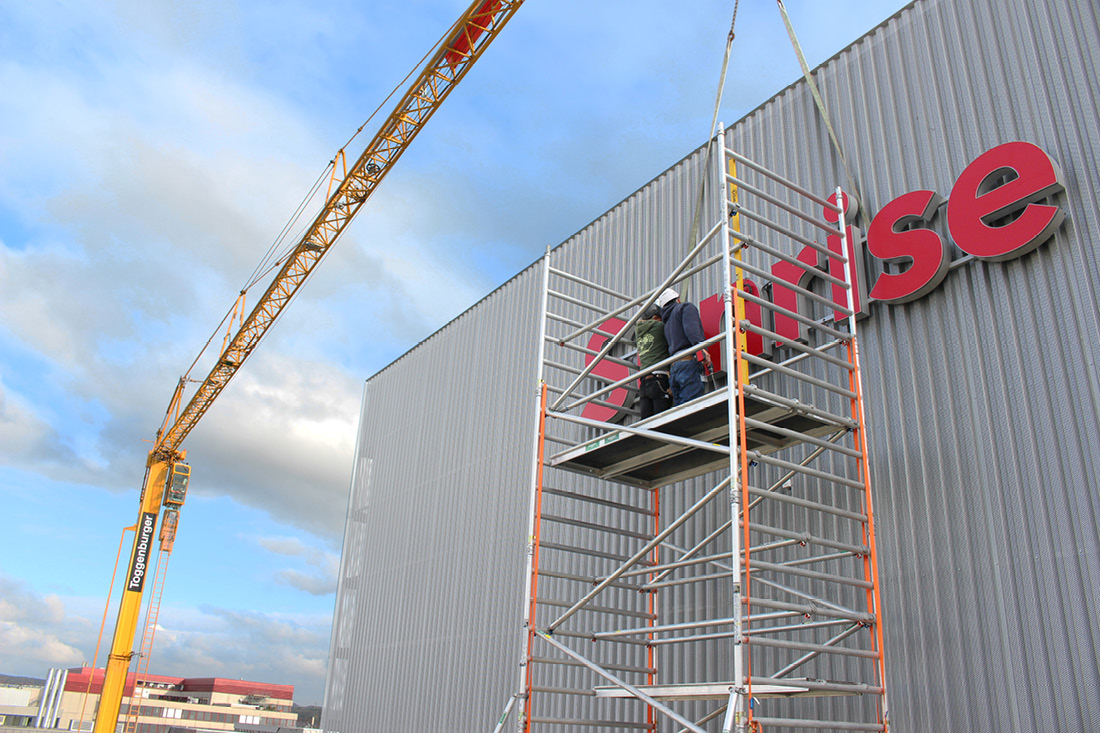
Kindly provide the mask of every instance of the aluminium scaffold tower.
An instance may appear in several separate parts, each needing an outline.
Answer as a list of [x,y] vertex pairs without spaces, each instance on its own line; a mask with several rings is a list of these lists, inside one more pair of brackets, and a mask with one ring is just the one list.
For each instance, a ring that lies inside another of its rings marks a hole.
[[[538,422],[534,441],[525,613],[518,691],[496,726],[502,731],[514,705],[516,731],[657,731],[888,730],[888,713],[870,481],[856,333],[857,299],[846,220],[851,202],[840,189],[826,200],[729,149],[720,127],[706,165],[719,217],[664,280],[633,296],[556,265],[549,250],[544,260]],[[634,324],[665,288],[705,276],[722,283],[720,325],[703,343],[641,371],[629,338]],[[702,349],[711,350],[716,371],[704,396],[642,420],[632,406],[639,378]]]

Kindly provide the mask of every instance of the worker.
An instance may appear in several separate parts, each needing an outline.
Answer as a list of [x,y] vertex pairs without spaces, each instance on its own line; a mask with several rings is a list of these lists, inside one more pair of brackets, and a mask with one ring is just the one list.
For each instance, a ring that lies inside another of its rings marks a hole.
[[[661,318],[670,355],[675,355],[688,350],[705,340],[698,308],[692,303],[681,303],[678,291],[668,288],[663,291],[658,298],[657,303],[661,309]],[[705,348],[694,352],[688,352],[670,365],[670,384],[673,407],[701,396],[704,392],[704,364],[708,371],[712,366],[710,357]],[[702,352],[703,362],[699,362],[696,357],[698,351]]]
[[[635,340],[637,345],[639,365],[643,370],[668,358],[669,354],[659,307],[655,303],[645,311],[635,327]],[[642,420],[667,409],[671,406],[672,400],[669,385],[669,371],[658,369],[643,375],[640,385],[639,407]]]

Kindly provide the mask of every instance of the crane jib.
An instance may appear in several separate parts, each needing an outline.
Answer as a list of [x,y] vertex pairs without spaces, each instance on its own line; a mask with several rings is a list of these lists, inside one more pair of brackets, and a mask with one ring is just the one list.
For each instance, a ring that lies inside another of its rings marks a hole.
[[521,5],[524,0],[482,0],[472,4],[456,25],[459,29],[446,45],[437,52],[405,94],[343,180],[336,181],[337,171],[333,171],[335,190],[253,309],[179,417],[157,442],[157,451],[166,456],[179,449],[183,441],[262,339],[299,288],[309,276],[392,166],[446,97]]
[[[165,421],[150,452],[139,525],[131,558],[128,588],[120,605],[93,733],[115,733],[134,645],[134,638],[154,528],[163,502],[171,516],[166,522],[174,527],[186,490],[186,481],[169,479],[169,472],[182,473],[182,442],[266,334],[284,308],[417,133],[522,4],[523,0],[475,0],[453,27],[459,29],[437,51],[351,169],[341,179],[339,166],[333,166],[329,190],[333,193],[265,292],[228,344],[186,407],[177,413],[187,376],[180,380]],[[171,549],[174,528],[162,540],[162,550]]]
[[485,0],[477,11],[464,23],[462,28],[450,41],[447,45],[449,49],[445,59],[449,65],[453,66],[460,62],[464,56],[468,55],[476,41],[489,26],[499,11],[503,0]]

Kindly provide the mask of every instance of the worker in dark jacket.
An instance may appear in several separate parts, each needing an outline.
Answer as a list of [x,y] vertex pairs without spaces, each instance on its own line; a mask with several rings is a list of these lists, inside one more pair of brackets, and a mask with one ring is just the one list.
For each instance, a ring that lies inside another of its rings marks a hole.
[[[658,306],[652,304],[635,326],[635,339],[638,350],[639,366],[643,369],[668,359],[669,353]],[[639,410],[643,419],[668,409],[671,405],[671,394],[669,386],[669,372],[665,370],[655,370],[643,376],[640,385]]]
[[[693,303],[681,303],[678,292],[666,288],[656,300],[661,310],[661,317],[670,355],[675,355],[701,343],[705,338],[698,309]],[[705,363],[707,369],[711,369],[711,359],[706,350],[702,349],[703,363],[697,361],[696,353],[690,352],[670,365],[670,384],[674,407],[701,396],[704,391],[703,379]]]

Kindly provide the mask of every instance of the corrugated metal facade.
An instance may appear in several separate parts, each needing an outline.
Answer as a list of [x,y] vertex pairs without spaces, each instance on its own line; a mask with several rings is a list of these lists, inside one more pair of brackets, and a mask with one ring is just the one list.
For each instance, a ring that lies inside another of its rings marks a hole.
[[[1100,234],[1100,12],[1093,2],[1002,3],[995,0],[918,0],[814,72],[864,199],[862,225],[893,197],[920,188],[946,195],[972,159],[1001,143],[1022,139],[1038,145],[1062,166],[1067,191],[1056,199],[1068,217],[1054,237],[1034,253],[1006,262],[962,261],[933,293],[905,305],[873,304],[860,332],[878,535],[892,719],[898,730],[997,731],[1100,729],[1100,396],[1100,293],[1095,241]],[[327,731],[490,730],[518,683],[524,563],[535,408],[540,269],[532,266],[367,382],[334,623],[323,725]],[[555,250],[559,263],[598,282],[633,293],[652,287],[672,268],[687,238],[705,155],[697,151]],[[845,177],[804,83],[798,82],[740,121],[727,134],[733,149],[824,194]],[[662,662],[710,674],[722,659],[683,653]],[[692,299],[719,291],[718,282],[692,282]],[[949,239],[943,210],[931,227]]]

